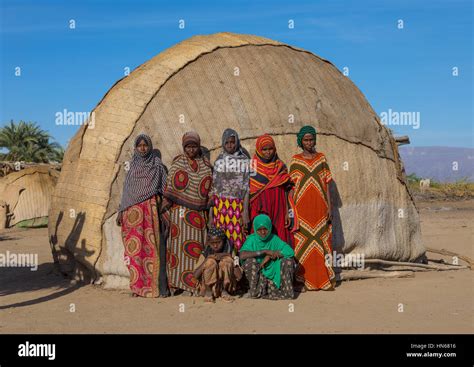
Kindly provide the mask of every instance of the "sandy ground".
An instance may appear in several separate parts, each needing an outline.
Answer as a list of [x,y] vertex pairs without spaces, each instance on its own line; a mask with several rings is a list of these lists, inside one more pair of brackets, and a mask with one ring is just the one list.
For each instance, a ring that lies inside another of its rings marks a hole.
[[[415,278],[361,280],[342,283],[335,292],[307,292],[293,301],[275,301],[239,299],[232,303],[203,304],[202,299],[182,296],[165,299],[143,299],[131,298],[126,291],[106,291],[93,285],[74,286],[53,273],[52,261],[47,238],[47,229],[35,229],[23,230],[13,229],[0,234],[0,253],[38,253],[40,266],[37,271],[21,268],[0,268],[0,333],[474,333],[473,271],[467,270],[416,273]],[[474,201],[419,203],[424,241],[427,246],[452,250],[473,258]],[[403,312],[399,312],[400,304],[404,305]],[[441,258],[430,253],[429,258]]]

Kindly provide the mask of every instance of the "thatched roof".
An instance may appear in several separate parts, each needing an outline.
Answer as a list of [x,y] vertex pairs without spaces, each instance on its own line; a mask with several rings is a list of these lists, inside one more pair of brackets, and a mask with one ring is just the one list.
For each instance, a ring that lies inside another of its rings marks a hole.
[[37,218],[47,217],[50,207],[52,193],[59,176],[59,172],[54,168],[47,165],[36,165],[17,171],[13,172],[4,177],[0,178],[0,198],[8,204],[9,212],[13,214],[9,221],[9,226],[13,226],[21,222]]
[[[203,144],[214,156],[220,148],[221,134],[226,127],[233,127],[240,133],[243,145],[252,153],[256,136],[266,132],[274,135],[280,157],[287,162],[297,151],[295,135],[302,125],[313,124],[318,130],[318,149],[326,153],[335,177],[336,184],[333,201],[337,204],[335,224],[335,246],[345,251],[361,251],[367,256],[396,260],[414,260],[423,254],[417,212],[406,188],[398,159],[397,145],[387,128],[383,126],[365,98],[355,85],[329,62],[309,52],[261,37],[223,33],[206,36],[195,36],[159,54],[116,83],[107,93],[95,109],[94,129],[83,126],[71,141],[64,158],[61,176],[54,194],[50,218],[50,228],[55,252],[64,271],[76,271],[82,275],[127,276],[122,260],[123,251],[118,228],[113,223],[121,193],[124,175],[123,163],[131,158],[133,139],[140,132],[149,133],[167,165],[181,149],[181,136],[185,131],[195,130],[200,133]],[[70,209],[75,209],[76,217],[66,215]],[[404,219],[399,218],[399,209],[403,209]]]

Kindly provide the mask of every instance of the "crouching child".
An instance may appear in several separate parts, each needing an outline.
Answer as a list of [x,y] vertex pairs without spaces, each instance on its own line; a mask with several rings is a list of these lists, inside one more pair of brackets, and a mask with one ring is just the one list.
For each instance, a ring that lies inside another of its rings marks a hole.
[[197,281],[197,286],[199,295],[204,297],[204,303],[214,303],[216,299],[220,297],[224,302],[234,302],[233,294],[235,291],[236,285],[242,276],[242,272],[239,266],[234,265],[235,263],[232,253],[232,249],[224,232],[221,228],[209,228],[207,237],[206,246],[199,259],[194,273],[194,277]]

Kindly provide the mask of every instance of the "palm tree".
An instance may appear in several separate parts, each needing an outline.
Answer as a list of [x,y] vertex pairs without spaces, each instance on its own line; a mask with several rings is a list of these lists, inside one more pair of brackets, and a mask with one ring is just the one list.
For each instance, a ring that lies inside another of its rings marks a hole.
[[39,163],[47,163],[52,161],[61,162],[64,152],[63,148],[56,142],[50,142],[51,137],[48,132],[44,131],[35,123],[20,121],[17,125],[12,119],[9,124],[0,129],[0,148],[6,149],[7,153],[0,153],[0,159],[12,161],[23,161]]

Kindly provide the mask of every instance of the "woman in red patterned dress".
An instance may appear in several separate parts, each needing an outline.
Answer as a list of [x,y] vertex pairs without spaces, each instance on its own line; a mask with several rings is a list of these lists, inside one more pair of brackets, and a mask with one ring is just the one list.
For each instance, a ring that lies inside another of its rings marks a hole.
[[265,214],[269,216],[273,225],[273,233],[277,234],[283,241],[293,247],[293,235],[291,232],[291,222],[289,212],[289,208],[291,204],[291,197],[290,192],[293,185],[286,166],[278,157],[274,140],[270,135],[266,134],[259,137],[256,142],[256,152],[251,163],[252,168],[250,178],[250,206],[251,222],[258,214]]
[[117,224],[121,226],[123,243],[125,248],[124,259],[130,274],[130,288],[133,296],[150,297],[167,296],[169,292],[167,287],[165,254],[165,240],[162,232],[163,228],[160,222],[159,210],[162,195],[167,177],[165,169],[159,157],[154,153],[150,137],[144,134],[137,136],[134,146],[135,150],[125,179],[121,202],[117,216]]

